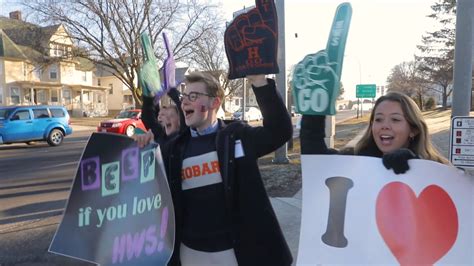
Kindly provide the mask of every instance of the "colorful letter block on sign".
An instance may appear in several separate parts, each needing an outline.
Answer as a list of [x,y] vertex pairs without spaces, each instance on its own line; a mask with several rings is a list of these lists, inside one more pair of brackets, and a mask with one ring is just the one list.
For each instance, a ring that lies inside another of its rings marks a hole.
[[74,258],[104,265],[166,265],[170,258],[173,250],[175,229],[174,210],[159,147],[151,145],[139,150],[136,142],[130,138],[118,134],[93,133],[88,142],[79,164],[62,221],[51,244],[49,251]]
[[456,168],[427,160],[414,159],[409,161],[410,170],[403,174],[398,175],[384,167],[380,158],[357,156],[325,155],[302,155],[303,192],[302,217],[297,265],[461,265],[474,265],[473,254],[473,245],[474,233],[472,225],[474,212],[473,197],[474,180]]

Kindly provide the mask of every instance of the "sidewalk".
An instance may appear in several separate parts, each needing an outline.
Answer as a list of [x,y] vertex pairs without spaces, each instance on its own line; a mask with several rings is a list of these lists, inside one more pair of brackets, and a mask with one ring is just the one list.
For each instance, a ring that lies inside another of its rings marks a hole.
[[[272,204],[277,216],[288,244],[293,256],[293,263],[295,266],[297,258],[300,230],[302,203],[302,189],[291,198],[271,198]],[[424,117],[428,125],[430,134],[433,142],[440,152],[448,159],[449,153],[449,139],[450,117],[451,111],[447,110],[442,113],[433,113],[433,116],[428,115]],[[363,134],[362,130],[356,137],[345,146],[349,147],[354,146]],[[472,112],[470,116],[474,116]],[[444,112],[449,112],[449,116],[448,114]]]

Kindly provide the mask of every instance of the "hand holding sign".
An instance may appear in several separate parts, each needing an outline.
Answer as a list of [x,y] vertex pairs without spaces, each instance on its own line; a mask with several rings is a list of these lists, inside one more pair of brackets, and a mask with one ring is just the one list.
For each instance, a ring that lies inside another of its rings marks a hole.
[[142,94],[147,97],[155,97],[155,95],[160,95],[160,97],[165,93],[162,88],[157,64],[149,36],[145,33],[141,33],[141,43],[143,51],[143,60],[144,62],[139,71],[138,76],[139,81],[142,88]]
[[325,50],[322,50],[314,54],[307,55],[295,68],[292,81],[293,93],[293,97],[295,100],[296,111],[303,114],[318,115],[335,114],[335,102],[339,91],[345,45],[347,37],[352,13],[352,9],[350,3],[344,3],[338,6],[331,29],[328,42]]
[[249,12],[241,14],[235,18],[231,24],[226,29],[224,38],[226,52],[229,63],[229,79],[241,78],[248,75],[278,73],[279,69],[277,63],[277,48],[278,30],[276,9],[273,0],[256,0],[256,8],[251,9]]

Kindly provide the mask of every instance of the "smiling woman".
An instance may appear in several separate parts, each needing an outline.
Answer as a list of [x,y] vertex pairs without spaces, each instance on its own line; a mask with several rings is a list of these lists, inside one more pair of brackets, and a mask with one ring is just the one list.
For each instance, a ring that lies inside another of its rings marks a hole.
[[[381,157],[385,166],[389,169],[392,167],[397,174],[406,172],[409,168],[407,160],[417,158],[431,160],[446,164],[449,164],[448,160],[441,155],[432,144],[426,123],[421,112],[414,101],[406,95],[396,92],[390,92],[377,100],[371,114],[368,127],[361,139],[356,145],[355,150],[345,150],[341,152],[344,154],[350,154],[377,157]],[[333,154],[340,152],[333,149],[328,149],[324,141],[325,131],[325,116],[312,115],[303,115],[300,134],[302,154]]]

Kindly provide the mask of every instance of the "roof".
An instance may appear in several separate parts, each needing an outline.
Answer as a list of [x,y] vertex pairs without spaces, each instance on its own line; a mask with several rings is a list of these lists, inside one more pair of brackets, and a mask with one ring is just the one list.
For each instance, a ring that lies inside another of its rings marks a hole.
[[[49,43],[52,37],[62,25],[61,24],[46,26],[44,27],[20,20],[16,19],[11,19],[0,15],[0,45],[2,48],[0,52],[0,56],[11,57],[21,59],[27,59],[38,62],[49,57]],[[92,70],[95,66],[88,60],[82,60],[78,58],[74,58],[78,63],[78,70]]]
[[27,59],[27,57],[22,51],[5,33],[1,28],[0,31],[0,57],[9,57],[14,58]]
[[44,53],[48,43],[51,37],[56,31],[60,25],[51,26],[43,27],[23,21],[15,19],[5,18],[7,17],[0,16],[0,29],[2,29],[15,44],[30,47],[36,50],[41,53]]
[[175,79],[177,84],[183,83],[185,79],[185,75],[189,68],[190,67],[183,67],[179,68],[176,68],[175,75]]
[[95,65],[94,64],[91,60],[85,58],[79,57],[75,57],[77,58],[73,58],[78,62],[76,65],[76,69],[82,71],[92,71],[95,69]]

